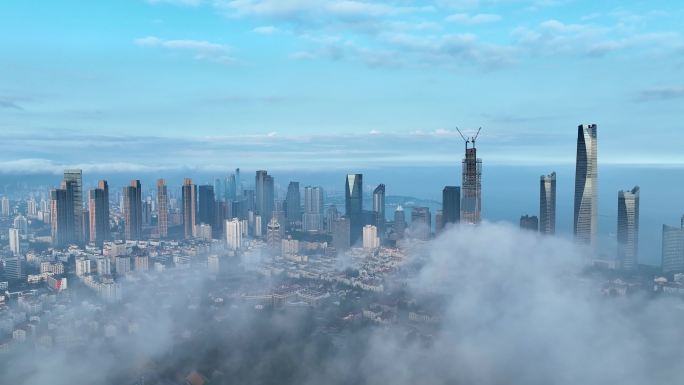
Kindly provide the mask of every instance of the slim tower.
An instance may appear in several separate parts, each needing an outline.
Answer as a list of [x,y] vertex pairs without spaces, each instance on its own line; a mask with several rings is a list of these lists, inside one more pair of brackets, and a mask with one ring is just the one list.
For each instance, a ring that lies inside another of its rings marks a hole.
[[618,191],[618,218],[617,227],[618,249],[618,262],[621,269],[628,271],[632,271],[636,269],[638,265],[638,248],[639,226],[639,196],[640,188],[637,186],[630,191]]
[[166,183],[164,179],[157,179],[157,199],[158,221],[158,230],[160,238],[164,238],[168,237],[168,196],[167,187]]
[[183,213],[184,235],[185,239],[195,237],[195,230],[197,210],[197,186],[192,183],[192,179],[188,178],[185,178],[182,188],[182,205]]
[[292,181],[288,183],[288,188],[286,198],[286,215],[288,223],[292,225],[301,222],[301,202],[300,189],[299,182]]
[[97,245],[102,245],[103,242],[109,238],[109,193],[107,181],[102,180],[98,182],[98,187],[89,191],[89,240]]
[[345,202],[346,216],[349,220],[350,224],[350,239],[352,246],[361,238],[363,223],[362,194],[363,174],[348,174],[346,178],[345,187]]
[[377,229],[381,235],[384,231],[386,219],[385,208],[385,203],[386,189],[384,184],[380,184],[373,190],[373,212],[375,213]]
[[273,215],[274,197],[274,184],[273,177],[269,175],[266,170],[260,170],[256,172],[255,180],[256,208],[256,214],[261,215],[262,219],[261,230],[265,234],[267,225]]
[[578,130],[575,185],[574,208],[574,232],[575,238],[578,242],[592,246],[596,244],[597,230],[597,145],[597,124],[591,124],[589,125],[579,125]]
[[73,227],[73,241],[80,244],[84,241],[85,237],[83,223],[83,204],[82,181],[82,170],[78,169],[66,169],[64,172],[64,181],[73,183],[73,201],[72,206],[73,214],[72,212],[74,226]]
[[555,234],[556,218],[556,173],[552,172],[550,175],[542,175],[540,178],[540,202],[539,229],[540,233],[551,235]]
[[141,184],[139,180],[132,180],[130,186],[124,187],[123,191],[124,203],[124,217],[125,223],[124,230],[125,234],[124,235],[126,240],[142,240],[142,209],[141,188]]

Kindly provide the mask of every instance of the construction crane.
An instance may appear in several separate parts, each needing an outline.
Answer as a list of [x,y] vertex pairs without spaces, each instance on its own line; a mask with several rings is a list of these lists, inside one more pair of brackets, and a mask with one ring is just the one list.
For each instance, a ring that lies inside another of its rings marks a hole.
[[465,137],[458,127],[456,127],[457,130],[460,135],[464,141],[465,142],[466,150],[468,147],[468,143],[472,143],[472,146],[475,147],[475,143],[478,137],[481,130],[481,127],[479,127],[475,135],[469,138]]

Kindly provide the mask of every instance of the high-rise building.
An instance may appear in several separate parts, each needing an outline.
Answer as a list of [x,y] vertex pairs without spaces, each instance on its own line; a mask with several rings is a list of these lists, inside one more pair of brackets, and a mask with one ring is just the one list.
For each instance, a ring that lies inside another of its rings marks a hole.
[[401,239],[405,236],[405,232],[407,227],[405,212],[402,206],[400,204],[395,210],[394,215],[393,230],[396,239]]
[[63,182],[61,188],[50,190],[50,217],[51,229],[52,245],[56,247],[64,247],[73,241],[73,211],[72,207],[73,203],[71,183],[67,183]]
[[168,237],[168,194],[167,187],[166,183],[164,179],[157,179],[157,208],[158,230],[160,238],[164,238]]
[[639,194],[640,188],[637,186],[629,191],[618,191],[618,217],[617,226],[618,254],[617,256],[619,268],[628,271],[634,271],[638,266],[638,249],[639,227]]
[[431,214],[428,207],[413,207],[411,214],[411,232],[414,237],[421,240],[429,240],[431,235]]
[[268,247],[272,250],[278,250],[281,246],[281,242],[282,236],[281,227],[279,223],[275,217],[272,217],[267,226],[267,243]]
[[236,179],[235,174],[231,174],[231,175],[226,177],[225,180],[225,186],[224,197],[226,201],[234,201],[238,198],[237,192]]
[[13,227],[19,230],[19,234],[23,236],[29,235],[28,234],[28,220],[23,215],[19,214],[20,215],[17,215],[13,221]]
[[461,189],[457,186],[445,186],[442,193],[442,212],[443,218],[442,222],[445,228],[446,227],[460,222],[460,213]]
[[304,205],[303,230],[306,231],[317,231],[315,232],[323,231],[323,218],[324,196],[323,189],[320,187],[305,186]]
[[369,250],[374,250],[380,247],[380,240],[377,231],[377,227],[372,225],[365,225],[363,228],[363,248]]
[[97,274],[101,276],[106,275],[111,275],[111,260],[107,257],[96,258],[96,264]]
[[234,176],[235,176],[235,180],[236,196],[238,196],[238,197],[243,195],[243,187],[241,182],[240,169],[236,168]]
[[213,225],[216,218],[216,205],[215,200],[214,187],[210,185],[200,185],[198,188],[199,192],[198,197],[198,222],[210,225]]
[[123,187],[123,197],[124,231],[124,236],[126,240],[142,240],[142,190],[140,180],[132,180],[130,186]]
[[[478,158],[474,140],[466,142],[465,157],[462,162],[462,186],[461,221],[467,224],[479,224],[481,220],[481,182],[482,160]],[[468,148],[469,142],[472,142],[472,147]]]
[[145,226],[150,226],[152,223],[152,203],[150,199],[146,199],[142,201],[142,225]]
[[684,273],[684,228],[665,225],[663,225],[662,236],[662,273]]
[[220,202],[220,201],[224,200],[225,192],[225,181],[220,178],[216,178],[213,187],[215,196],[215,200]]
[[436,209],[435,220],[435,234],[437,234],[441,232],[444,228],[444,222],[443,211],[442,209],[438,209],[437,211]]
[[542,175],[540,178],[540,196],[539,231],[543,234],[551,235],[555,234],[556,220],[556,173],[554,172],[548,175]]
[[386,220],[385,207],[385,203],[386,189],[384,184],[380,184],[373,190],[373,211],[376,217],[376,225],[381,235],[384,231]]
[[15,228],[9,228],[9,244],[12,255],[17,256],[21,255],[22,252],[21,247],[21,242],[20,233],[19,229]]
[[522,229],[534,231],[536,232],[539,231],[539,225],[538,216],[533,216],[525,215],[520,217],[520,228]]
[[20,280],[24,277],[23,272],[23,263],[24,259],[23,257],[15,256],[16,257],[6,258],[4,265],[5,274],[5,278],[9,280]]
[[255,191],[256,197],[255,201],[256,205],[256,213],[262,217],[261,232],[265,233],[267,224],[273,215],[274,199],[274,179],[264,170],[260,170],[256,172],[255,183]]
[[107,181],[103,180],[98,182],[98,187],[89,191],[88,208],[89,206],[89,241],[101,246],[104,241],[109,239],[109,233],[110,229],[109,222],[109,193]]
[[136,272],[141,272],[148,271],[149,269],[149,257],[146,255],[139,255],[134,257],[134,268]]
[[288,223],[292,226],[297,224],[301,222],[301,202],[300,189],[299,182],[292,181],[288,183],[288,188],[286,198],[286,216]]
[[345,187],[345,206],[346,212],[345,214],[350,223],[350,240],[352,245],[358,242],[361,237],[362,229],[364,223],[362,203],[363,204],[363,174],[348,174],[346,178]]
[[227,220],[225,224],[226,234],[227,247],[231,250],[238,250],[242,248],[242,239],[244,230],[243,229],[244,223],[237,218],[233,218],[232,220]]
[[131,271],[131,259],[130,257],[126,255],[127,256],[119,256],[115,257],[115,264],[116,272],[117,276],[124,276],[130,273]]
[[351,226],[349,218],[344,217],[340,217],[335,221],[333,225],[332,238],[333,245],[337,252],[341,252],[345,251],[349,249],[351,245],[350,230]]
[[332,234],[334,225],[334,221],[338,219],[339,217],[339,212],[334,204],[332,204],[327,208],[326,213],[326,231],[328,234]]
[[594,247],[596,243],[598,221],[597,220],[597,177],[598,173],[597,160],[597,127],[594,123],[590,125],[578,125],[578,131],[576,165],[575,189],[574,202],[574,234],[577,241]]
[[10,215],[10,202],[8,198],[4,196],[0,199],[0,215],[3,217],[9,217]]
[[73,183],[73,193],[72,197],[73,201],[72,206],[73,214],[72,212],[74,227],[73,241],[79,244],[82,244],[85,238],[83,222],[83,203],[82,180],[82,170],[78,169],[66,169],[64,172],[64,181]]
[[197,213],[197,186],[192,183],[192,179],[186,178],[182,187],[182,206],[184,230],[184,236],[186,239],[195,236],[195,226],[197,223],[196,217]]

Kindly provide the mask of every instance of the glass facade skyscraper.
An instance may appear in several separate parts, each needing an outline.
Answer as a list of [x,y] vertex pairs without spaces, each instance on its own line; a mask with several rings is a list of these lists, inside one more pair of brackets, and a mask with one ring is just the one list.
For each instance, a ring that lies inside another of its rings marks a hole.
[[363,199],[362,194],[363,174],[348,174],[346,178],[345,187],[345,208],[346,216],[350,222],[350,236],[351,244],[354,245],[361,238],[363,223],[363,208],[362,210]]
[[555,234],[556,220],[556,173],[554,172],[548,175],[542,175],[540,179],[540,202],[539,225],[539,233],[551,235]]
[[589,125],[579,125],[578,130],[576,164],[575,191],[574,200],[574,236],[577,241],[584,244],[595,246],[597,234],[597,177],[598,173],[597,162],[597,125],[591,124]]
[[618,260],[619,268],[629,271],[637,269],[638,263],[639,217],[639,196],[640,188],[637,186],[630,191],[618,191],[618,216],[617,227],[618,249]]
[[192,179],[186,178],[182,187],[182,210],[184,230],[184,236],[186,239],[195,236],[195,226],[197,223],[196,217],[197,213],[197,189],[196,185],[192,183]]
[[444,228],[448,224],[454,224],[460,222],[460,201],[461,189],[457,186],[445,186],[442,193],[442,224]]
[[274,181],[272,176],[268,175],[267,171],[263,170],[256,171],[255,184],[255,195],[256,213],[260,215],[262,219],[261,228],[261,232],[265,233],[267,229],[267,225],[272,217],[274,209]]
[[126,240],[142,240],[142,209],[141,184],[139,180],[133,180],[130,185],[123,188],[123,201],[124,205],[123,209],[125,225],[124,226],[124,236]]
[[72,183],[73,191],[72,215],[73,217],[73,242],[80,244],[85,240],[85,229],[83,225],[83,213],[82,170],[78,169],[66,169],[64,172],[64,181]]

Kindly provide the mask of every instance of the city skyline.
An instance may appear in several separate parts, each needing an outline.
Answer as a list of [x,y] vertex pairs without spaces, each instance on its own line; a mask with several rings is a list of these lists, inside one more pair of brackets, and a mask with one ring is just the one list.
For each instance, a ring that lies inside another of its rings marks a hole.
[[23,0],[0,4],[0,274],[0,385],[215,385],[441,385],[446,384],[671,385],[684,379],[684,198],[684,129],[684,4],[675,0],[184,0],[51,1]]

